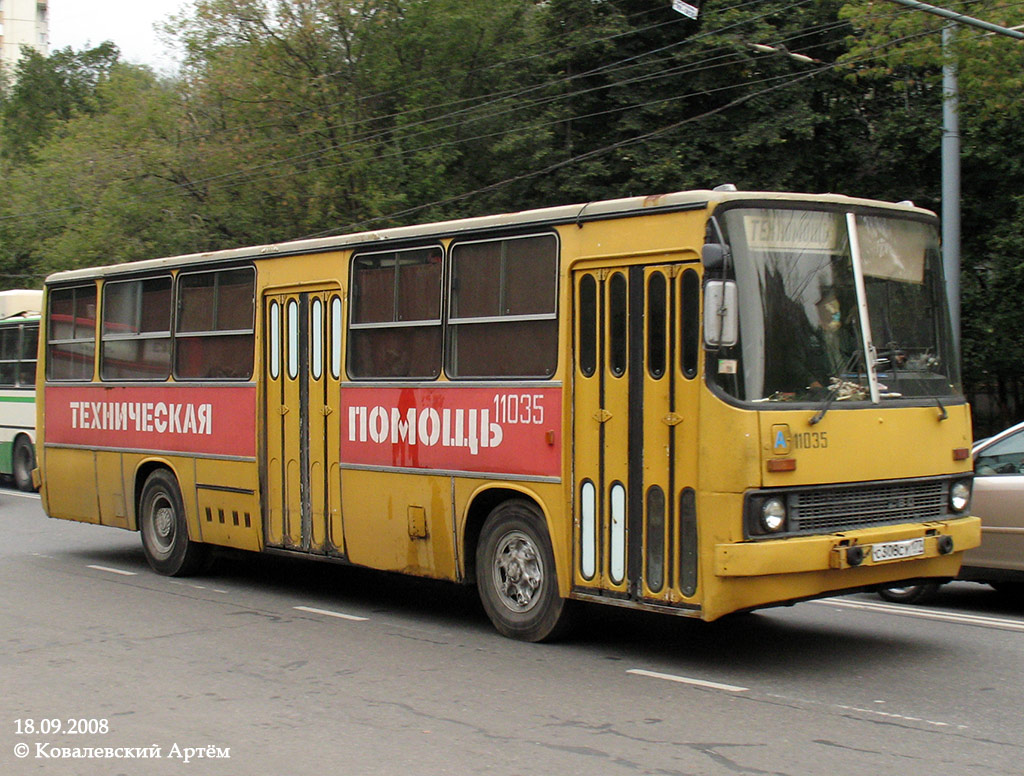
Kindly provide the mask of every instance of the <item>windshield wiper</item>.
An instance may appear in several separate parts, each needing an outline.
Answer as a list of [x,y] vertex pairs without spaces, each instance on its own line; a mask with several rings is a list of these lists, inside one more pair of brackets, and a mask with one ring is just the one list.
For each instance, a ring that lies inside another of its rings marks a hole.
[[830,389],[826,398],[816,413],[809,421],[809,425],[815,425],[822,420],[838,394],[842,381],[836,381]]
[[826,397],[814,416],[809,420],[809,425],[815,425],[822,420],[832,404],[844,388],[848,390],[852,385],[863,392],[864,386],[844,379],[843,375],[851,369],[858,358],[862,355],[860,351],[854,350],[836,376],[830,378],[831,384]]

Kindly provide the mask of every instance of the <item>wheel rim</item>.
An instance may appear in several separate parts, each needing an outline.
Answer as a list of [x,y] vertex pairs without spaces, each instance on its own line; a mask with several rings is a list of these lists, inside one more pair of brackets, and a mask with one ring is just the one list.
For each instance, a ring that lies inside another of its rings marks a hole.
[[498,544],[492,567],[494,586],[500,601],[510,610],[519,613],[527,612],[536,606],[541,597],[544,580],[544,567],[542,557],[536,544],[528,535],[520,531],[514,531],[504,535]]
[[165,495],[161,494],[154,498],[151,508],[151,523],[153,528],[152,541],[155,550],[162,555],[168,555],[173,548],[175,532],[175,513],[172,503]]

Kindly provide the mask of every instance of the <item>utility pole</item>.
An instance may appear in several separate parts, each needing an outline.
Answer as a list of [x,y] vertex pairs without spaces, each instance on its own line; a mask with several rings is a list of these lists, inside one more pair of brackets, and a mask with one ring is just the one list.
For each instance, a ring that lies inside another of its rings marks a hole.
[[951,20],[943,29],[942,37],[943,53],[943,98],[942,175],[942,218],[943,262],[950,299],[953,335],[958,349],[960,344],[960,308],[961,286],[960,282],[961,204],[960,169],[960,134],[958,108],[959,96],[957,68],[953,53],[956,24],[960,23],[1024,41],[1024,33],[915,0],[890,0],[902,5]]

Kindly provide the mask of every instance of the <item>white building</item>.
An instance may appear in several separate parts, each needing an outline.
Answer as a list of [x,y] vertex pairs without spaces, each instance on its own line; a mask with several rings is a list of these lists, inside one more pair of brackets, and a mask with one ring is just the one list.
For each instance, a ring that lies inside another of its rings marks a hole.
[[44,55],[48,55],[48,4],[46,0],[0,0],[0,64],[11,74],[20,57],[23,46],[33,47]]

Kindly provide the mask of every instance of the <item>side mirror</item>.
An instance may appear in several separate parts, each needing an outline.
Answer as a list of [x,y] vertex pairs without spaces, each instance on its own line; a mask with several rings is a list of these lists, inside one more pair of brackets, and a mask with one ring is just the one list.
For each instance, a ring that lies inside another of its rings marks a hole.
[[720,243],[707,243],[702,246],[702,262],[706,270],[713,271],[720,271],[724,267],[729,254],[729,247]]
[[704,301],[704,337],[707,347],[727,347],[735,345],[738,340],[738,297],[736,281],[731,280],[710,280],[705,284]]

